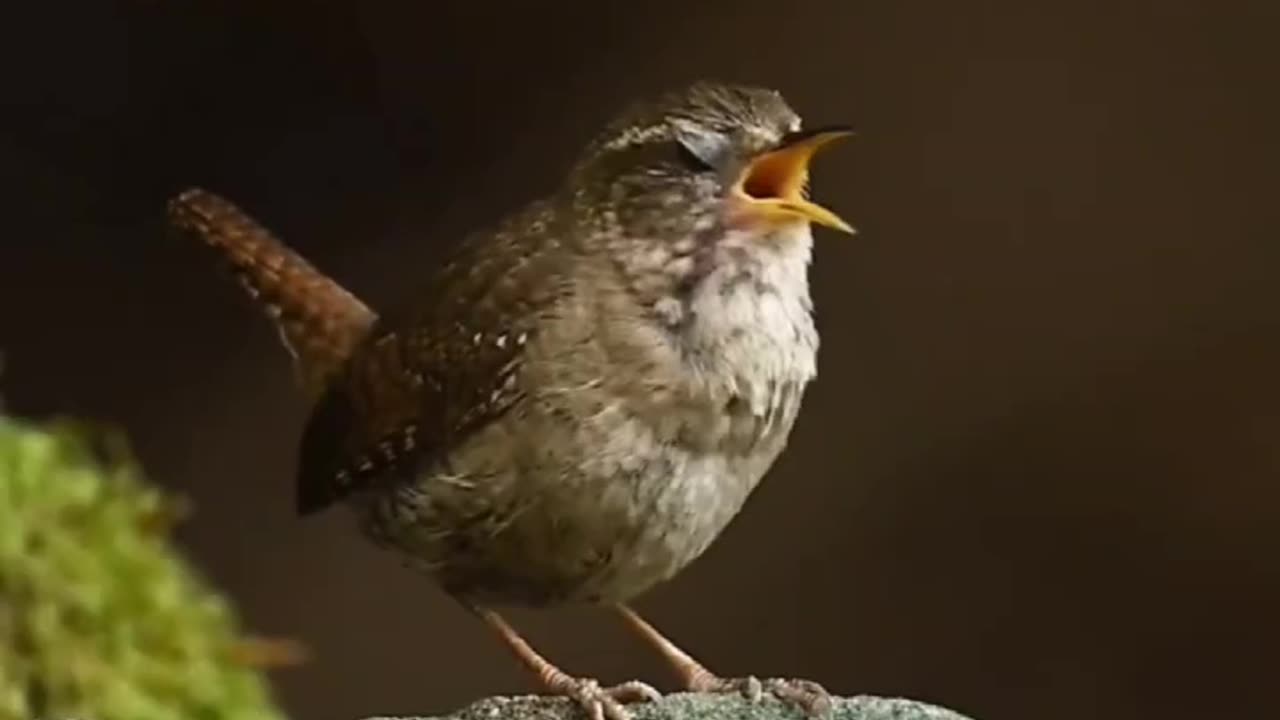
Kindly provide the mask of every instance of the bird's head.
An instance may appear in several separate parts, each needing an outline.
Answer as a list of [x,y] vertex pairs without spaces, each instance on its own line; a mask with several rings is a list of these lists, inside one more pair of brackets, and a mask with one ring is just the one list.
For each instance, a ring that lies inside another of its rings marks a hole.
[[803,130],[800,118],[777,91],[752,87],[699,83],[637,105],[615,118],[586,149],[572,172],[570,187],[576,205],[591,214],[593,225],[617,235],[652,241],[686,239],[734,230],[761,237],[785,236],[814,223],[852,234],[852,228],[836,214],[808,199],[809,165],[815,154],[832,142],[851,133],[844,127]]

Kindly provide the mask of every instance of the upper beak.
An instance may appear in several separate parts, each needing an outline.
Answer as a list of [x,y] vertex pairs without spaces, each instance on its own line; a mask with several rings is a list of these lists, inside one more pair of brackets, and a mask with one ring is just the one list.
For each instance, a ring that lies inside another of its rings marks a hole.
[[851,226],[831,211],[807,199],[806,194],[810,161],[819,150],[829,144],[852,134],[852,130],[845,127],[828,127],[785,136],[778,147],[758,155],[749,162],[735,188],[739,197],[746,201],[748,210],[773,218],[793,219],[799,218],[851,234],[855,232]]

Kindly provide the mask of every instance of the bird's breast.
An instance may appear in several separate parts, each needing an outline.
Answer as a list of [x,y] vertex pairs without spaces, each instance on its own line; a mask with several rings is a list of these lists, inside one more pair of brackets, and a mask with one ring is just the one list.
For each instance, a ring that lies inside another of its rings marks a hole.
[[511,411],[423,470],[416,482],[374,499],[367,516],[374,535],[416,557],[454,592],[492,601],[540,604],[568,600],[621,601],[673,576],[707,548],[737,513],[784,447],[805,388],[814,375],[816,343],[805,276],[807,254],[776,264],[747,256],[718,265],[681,298],[681,322],[667,326],[642,313],[612,311],[598,294],[549,318],[519,375],[525,398]]
[[626,509],[610,562],[584,587],[605,598],[625,598],[675,574],[705,550],[737,513],[784,447],[798,413],[805,387],[814,378],[817,337],[813,324],[806,276],[807,252],[790,258],[741,257],[717,266],[685,298],[682,322],[667,329],[670,340],[635,370],[637,376],[652,365],[652,383],[639,382],[618,409],[616,431],[599,446],[594,475],[612,478],[605,496]]
[[717,250],[712,269],[686,292],[684,322],[671,329],[675,350],[683,367],[689,395],[703,399],[709,412],[722,424],[730,440],[745,434],[749,440],[753,426],[764,433],[783,418],[779,415],[794,403],[792,396],[815,376],[818,339],[813,322],[807,277],[808,243],[798,243],[784,249],[758,245],[758,240],[748,240],[746,244],[727,243]]

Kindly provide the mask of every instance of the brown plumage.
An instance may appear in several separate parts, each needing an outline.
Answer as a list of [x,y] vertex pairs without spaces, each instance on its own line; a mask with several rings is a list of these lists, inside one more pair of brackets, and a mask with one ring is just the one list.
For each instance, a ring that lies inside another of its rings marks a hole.
[[462,244],[422,295],[376,321],[367,341],[360,344],[313,412],[302,439],[297,480],[299,511],[309,513],[368,488],[403,482],[426,459],[457,445],[468,435],[508,410],[525,392],[514,381],[527,343],[534,337],[537,314],[567,292],[567,286],[554,280],[555,240],[529,231],[529,214],[512,220],[496,234],[500,241],[479,243],[477,235]]
[[250,295],[273,321],[284,343],[295,358],[295,369],[307,394],[313,397],[319,394],[370,328],[376,316],[364,303],[315,268],[233,204],[218,196],[200,189],[190,189],[170,201],[168,210],[171,224],[195,234],[223,256]]
[[[567,675],[539,655],[492,609],[495,605],[609,604],[676,669],[688,690],[759,692],[760,682],[720,679],[677,648],[624,604],[678,572],[700,555],[735,516],[784,447],[816,367],[817,339],[808,287],[812,222],[849,230],[842,220],[806,199],[809,157],[843,130],[800,131],[800,120],[776,91],[702,83],[637,106],[614,121],[586,148],[558,191],[468,239],[412,300],[379,317],[227,203],[198,190],[182,195],[171,208],[175,220],[221,250],[275,319],[315,402],[302,439],[297,472],[297,508],[306,514],[343,500],[372,540],[406,558],[484,620],[551,691],[573,697],[597,719],[629,717],[621,702],[652,698],[657,692],[635,681],[611,688]],[[766,689],[819,711],[828,706],[825,692],[810,683],[777,680]]]

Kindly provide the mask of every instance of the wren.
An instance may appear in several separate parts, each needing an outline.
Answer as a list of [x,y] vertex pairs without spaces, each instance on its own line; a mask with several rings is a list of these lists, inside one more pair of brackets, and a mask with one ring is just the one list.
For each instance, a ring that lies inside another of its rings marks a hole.
[[820,685],[799,680],[720,679],[662,635],[626,605],[632,598],[674,575],[705,551],[737,513],[784,448],[815,370],[818,345],[808,281],[814,224],[852,233],[845,221],[807,198],[809,162],[820,149],[850,133],[842,127],[807,130],[778,91],[702,82],[639,104],[620,115],[587,145],[557,191],[464,241],[411,300],[379,316],[229,203],[201,190],[189,190],[170,203],[171,220],[220,250],[278,325],[313,405],[301,442],[296,485],[298,510],[310,514],[340,502],[352,508],[363,532],[380,546],[396,551],[489,624],[549,691],[574,698],[593,718],[628,719],[626,703],[657,698],[657,691],[640,681],[604,688],[593,680],[569,676],[533,650],[497,612],[497,607],[589,603],[610,606],[672,665],[687,690],[772,693],[821,715],[831,703]]

